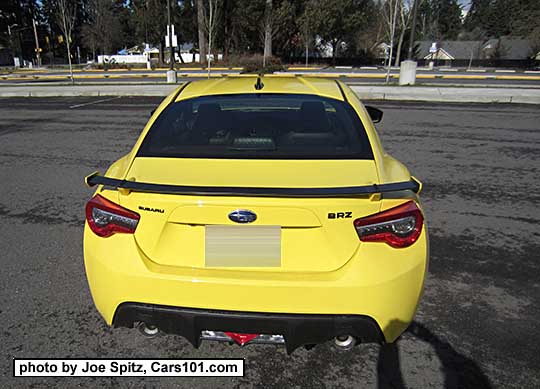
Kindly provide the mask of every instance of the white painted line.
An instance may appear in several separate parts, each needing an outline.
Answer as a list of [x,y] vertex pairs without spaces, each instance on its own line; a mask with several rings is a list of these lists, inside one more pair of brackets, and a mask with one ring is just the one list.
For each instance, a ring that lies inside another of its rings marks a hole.
[[514,73],[517,71],[513,70],[495,70],[496,73]]
[[117,96],[115,97],[110,98],[84,103],[75,105],[68,107],[71,109],[78,108],[84,106],[101,103],[121,98],[123,96]]
[[486,70],[484,69],[468,69],[465,71],[470,72],[486,72]]
[[360,69],[371,70],[378,70],[378,68],[377,67],[363,66],[364,67],[360,67]]
[[440,71],[447,72],[456,72],[460,69],[455,69],[451,68],[447,69],[442,68],[444,69],[439,69]]
[[352,69],[352,66],[335,66],[336,69]]
[[524,73],[532,74],[536,74],[540,73],[540,71],[525,71]]

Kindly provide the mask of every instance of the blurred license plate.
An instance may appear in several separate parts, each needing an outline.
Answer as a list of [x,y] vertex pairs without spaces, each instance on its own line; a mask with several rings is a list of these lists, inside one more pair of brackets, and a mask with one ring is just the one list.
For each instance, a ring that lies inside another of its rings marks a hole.
[[205,227],[205,266],[210,267],[277,267],[281,266],[281,226],[236,226],[210,225]]

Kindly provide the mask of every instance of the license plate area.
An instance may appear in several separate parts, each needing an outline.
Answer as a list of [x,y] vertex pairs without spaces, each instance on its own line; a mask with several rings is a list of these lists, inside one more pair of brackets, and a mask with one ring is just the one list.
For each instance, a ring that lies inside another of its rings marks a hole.
[[207,225],[205,228],[205,267],[281,267],[281,226],[240,226],[218,225]]

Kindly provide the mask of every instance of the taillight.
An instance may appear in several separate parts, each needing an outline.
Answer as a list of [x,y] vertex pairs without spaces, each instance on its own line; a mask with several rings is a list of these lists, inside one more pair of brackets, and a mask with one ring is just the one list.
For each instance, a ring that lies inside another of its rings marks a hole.
[[134,233],[140,217],[137,213],[122,207],[114,203],[99,195],[95,195],[86,205],[86,219],[91,230],[97,235],[101,237],[108,237],[116,233]]
[[417,240],[421,233],[424,219],[420,210],[416,205],[414,201],[409,202],[379,213],[355,220],[354,225],[361,241],[368,242],[384,242],[393,247],[400,248],[407,247],[413,244]]

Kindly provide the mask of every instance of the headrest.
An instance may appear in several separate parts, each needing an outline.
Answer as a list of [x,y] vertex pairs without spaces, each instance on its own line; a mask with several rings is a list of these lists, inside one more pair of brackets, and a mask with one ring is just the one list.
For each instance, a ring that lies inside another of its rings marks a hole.
[[213,103],[203,103],[199,105],[198,110],[198,114],[201,115],[207,115],[218,114],[221,112],[221,108],[219,104]]
[[301,119],[303,123],[303,128],[308,131],[323,131],[321,132],[329,131],[329,124],[325,108],[324,103],[319,101],[306,101],[301,104],[300,114],[301,112]]

